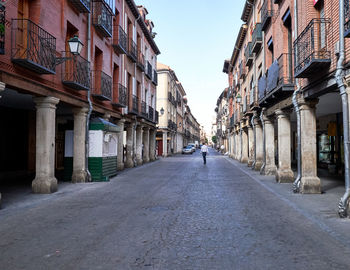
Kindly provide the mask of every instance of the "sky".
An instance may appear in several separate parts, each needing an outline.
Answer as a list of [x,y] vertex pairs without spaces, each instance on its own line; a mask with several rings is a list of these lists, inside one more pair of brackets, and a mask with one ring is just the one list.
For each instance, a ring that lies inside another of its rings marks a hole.
[[210,132],[213,119],[215,115],[214,111],[217,99],[221,93],[228,85],[228,75],[222,72],[224,60],[231,58],[232,53],[239,30],[242,23],[241,16],[245,0],[220,0],[216,1],[202,0],[135,0],[136,4],[145,6],[149,13],[146,17],[154,22],[155,27],[153,31],[157,33],[155,41],[161,52],[157,60],[162,63],[171,67],[175,72],[179,80],[182,84],[187,94],[188,102],[192,113],[199,123],[204,126],[206,131]]

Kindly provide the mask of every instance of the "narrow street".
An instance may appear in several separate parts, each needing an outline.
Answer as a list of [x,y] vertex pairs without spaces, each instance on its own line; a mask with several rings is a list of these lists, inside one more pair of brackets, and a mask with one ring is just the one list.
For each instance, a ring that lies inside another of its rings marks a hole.
[[284,200],[259,184],[225,157],[211,150],[204,167],[198,150],[192,155],[180,155],[163,159],[137,168],[124,171],[107,183],[75,184],[83,188],[54,196],[48,200],[16,207],[9,211],[4,208],[0,215],[0,270],[19,269],[182,269],[350,269],[350,247],[293,208]]

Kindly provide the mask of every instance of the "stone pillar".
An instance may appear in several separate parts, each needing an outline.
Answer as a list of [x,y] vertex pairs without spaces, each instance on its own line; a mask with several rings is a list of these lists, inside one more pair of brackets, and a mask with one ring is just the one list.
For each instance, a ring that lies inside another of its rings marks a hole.
[[126,168],[130,168],[134,167],[134,162],[133,158],[134,154],[134,149],[133,144],[134,138],[133,140],[134,132],[134,124],[128,124],[126,128],[126,133],[127,131],[126,138],[126,157],[125,166]]
[[163,157],[167,157],[168,156],[168,152],[167,139],[167,131],[163,131]]
[[301,172],[302,176],[301,179],[300,192],[310,194],[317,194],[321,193],[321,184],[320,180],[317,176],[317,157],[316,134],[316,110],[315,108],[318,100],[306,101],[301,97],[298,101],[300,107],[301,129],[301,155],[302,161]]
[[235,147],[234,152],[234,159],[238,160],[236,159],[238,159],[239,149],[238,150],[239,146],[238,133],[237,135],[236,131],[234,131],[234,147],[235,145],[234,149]]
[[294,174],[291,168],[291,128],[290,124],[289,113],[278,109],[275,113],[277,115],[278,137],[278,169],[276,175],[276,181],[280,183],[290,183],[294,181]]
[[150,154],[149,150],[150,144],[150,128],[148,127],[144,127],[143,132],[143,146],[144,144],[143,153],[143,163],[148,163],[150,160]]
[[229,134],[229,157],[232,158],[233,156],[233,136],[231,132]]
[[251,167],[254,161],[254,137],[253,128],[250,126],[248,126],[248,138],[249,152],[248,163],[248,167]]
[[263,139],[262,128],[260,124],[258,115],[256,115],[256,117],[254,120],[254,121],[256,136],[255,135],[256,140],[255,144],[256,150],[256,154],[255,161],[253,169],[257,171],[260,171],[261,168],[263,163]]
[[143,127],[142,125],[138,125],[136,129],[136,161],[137,165],[142,165],[143,163],[142,155],[143,145]]
[[272,120],[264,115],[263,119],[265,128],[265,165],[262,169],[260,173],[264,175],[275,175],[276,171],[275,159],[275,155],[274,134],[274,123],[271,121]]
[[74,132],[73,155],[73,168],[72,181],[73,183],[86,182],[87,173],[85,168],[86,154],[85,142],[86,136],[86,124],[88,108],[75,108],[71,111],[73,111],[74,117]]
[[150,129],[149,141],[150,161],[154,161],[156,159],[155,156],[156,155],[155,151],[156,147],[155,148],[156,144],[156,131],[154,129]]
[[117,161],[117,170],[120,171],[124,169],[124,165],[123,154],[124,150],[123,139],[124,129],[125,119],[122,119],[118,121],[117,124],[120,128],[121,130],[118,134],[118,144]]
[[236,134],[236,139],[237,137],[236,144],[237,148],[236,159],[239,161],[241,158],[241,135],[239,129],[238,132]]
[[37,97],[33,99],[36,104],[36,176],[32,183],[32,189],[34,193],[52,193],[57,191],[57,180],[54,175],[55,169],[55,129],[56,109],[59,99],[52,97]]
[[245,163],[249,162],[248,161],[248,136],[247,131],[245,131],[242,127],[242,156],[240,162]]

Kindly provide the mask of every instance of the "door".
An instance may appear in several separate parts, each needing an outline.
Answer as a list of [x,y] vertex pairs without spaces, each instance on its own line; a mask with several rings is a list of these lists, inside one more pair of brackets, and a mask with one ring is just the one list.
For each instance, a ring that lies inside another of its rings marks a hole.
[[157,143],[157,154],[158,156],[162,156],[163,154],[163,140],[158,140]]

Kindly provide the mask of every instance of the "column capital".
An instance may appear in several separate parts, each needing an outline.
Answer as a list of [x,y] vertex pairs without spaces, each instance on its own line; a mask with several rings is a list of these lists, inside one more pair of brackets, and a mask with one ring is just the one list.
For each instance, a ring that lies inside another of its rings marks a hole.
[[125,119],[119,119],[118,121],[117,119],[117,124],[122,125],[120,124],[125,124],[126,120],[125,122]]
[[50,108],[55,109],[57,104],[58,104],[60,100],[58,98],[47,96],[49,97],[33,97],[33,101],[35,102],[36,106],[36,108]]
[[88,108],[84,107],[76,108],[78,107],[74,108],[73,107],[72,111],[74,115],[82,115],[86,116],[89,110]]
[[319,101],[319,99],[318,98],[307,100],[304,99],[304,97],[299,97],[297,101],[300,107],[300,110],[307,110],[314,109],[318,103]]
[[143,130],[146,131],[150,131],[150,127],[148,126],[143,126]]
[[275,115],[276,113],[277,118],[289,118],[290,114],[290,112],[285,110],[280,109],[276,109],[278,110],[275,110]]
[[103,119],[107,121],[109,121],[111,117],[111,114],[107,112],[103,115]]

